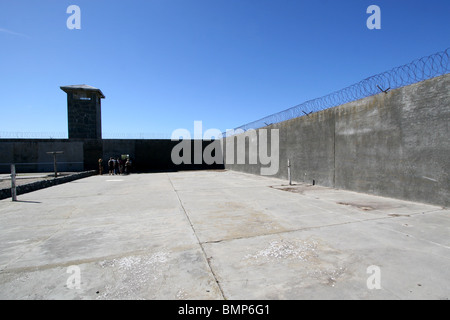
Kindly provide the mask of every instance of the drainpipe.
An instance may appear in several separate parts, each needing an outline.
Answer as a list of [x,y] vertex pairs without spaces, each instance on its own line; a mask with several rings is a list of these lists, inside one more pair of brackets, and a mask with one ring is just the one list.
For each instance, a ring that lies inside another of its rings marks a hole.
[[291,170],[290,159],[288,159],[288,165],[287,167],[288,171],[288,175],[289,185],[292,185],[291,174]]
[[11,164],[11,189],[12,201],[17,201],[16,181],[16,169],[14,164]]

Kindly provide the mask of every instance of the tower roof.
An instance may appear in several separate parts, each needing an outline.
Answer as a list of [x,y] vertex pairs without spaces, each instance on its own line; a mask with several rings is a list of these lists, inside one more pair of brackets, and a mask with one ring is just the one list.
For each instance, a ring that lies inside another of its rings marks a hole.
[[104,99],[105,97],[101,90],[97,88],[84,84],[80,85],[75,85],[61,86],[60,89],[67,93],[75,90],[94,91],[99,93],[101,97],[102,98]]

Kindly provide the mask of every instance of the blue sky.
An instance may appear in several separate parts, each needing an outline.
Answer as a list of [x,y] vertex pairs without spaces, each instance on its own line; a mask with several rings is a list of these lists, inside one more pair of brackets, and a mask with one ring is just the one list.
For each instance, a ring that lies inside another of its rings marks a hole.
[[[64,85],[87,84],[101,89],[107,98],[102,103],[102,121],[104,134],[152,133],[170,136],[174,129],[183,128],[193,131],[194,121],[202,121],[204,130],[214,128],[225,131],[343,88],[373,75],[450,47],[450,1],[446,0],[344,0],[340,1],[330,0],[303,1],[297,0],[141,0],[114,1],[98,0],[19,0],[11,1],[1,0],[0,6],[0,132],[67,132],[67,109],[66,94],[58,88]],[[369,30],[366,26],[368,6],[373,4],[381,7],[381,30]],[[69,16],[65,11],[69,5],[78,5],[81,10],[81,30],[69,30],[65,24]]]

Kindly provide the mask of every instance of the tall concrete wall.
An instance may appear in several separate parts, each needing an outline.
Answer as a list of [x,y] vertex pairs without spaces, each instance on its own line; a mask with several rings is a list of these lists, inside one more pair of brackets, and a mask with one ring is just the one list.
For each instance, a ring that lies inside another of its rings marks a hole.
[[[280,168],[276,176],[287,180],[287,162],[290,158],[292,179],[298,182],[315,183],[319,185],[414,201],[446,206],[450,205],[450,74],[442,76],[388,92],[302,117],[269,126],[262,129],[279,129]],[[226,161],[224,168],[252,173],[260,173],[261,164],[253,165]],[[224,147],[229,139],[237,140],[236,136],[225,139]],[[237,154],[237,143],[233,148]]]
[[[189,141],[191,148],[190,164],[175,165],[171,158],[172,149],[180,142],[168,140],[127,140],[113,139],[109,140],[87,139],[62,139],[58,140],[46,139],[0,139],[0,173],[10,173],[10,164],[15,163],[18,172],[53,172],[53,156],[46,153],[52,151],[61,151],[65,153],[57,156],[58,171],[75,172],[93,170],[98,170],[98,162],[99,158],[103,159],[104,172],[107,172],[107,160],[111,157],[119,157],[125,153],[132,158],[134,172],[143,172],[171,170],[216,169],[223,169],[223,164],[208,164],[203,161],[196,163],[196,143],[201,146],[197,153],[202,153],[211,142],[194,140]],[[221,153],[217,156],[222,158]]]
[[367,101],[360,101],[342,106],[336,109],[336,114],[339,121],[336,122],[336,188],[363,191],[398,198],[445,205],[450,205],[450,133],[449,129],[450,117],[450,74],[426,81],[371,98]]
[[[134,170],[141,172],[152,171],[175,170],[211,169],[222,169],[225,167],[221,164],[216,164],[208,165],[203,161],[200,163],[195,163],[195,140],[190,140],[191,150],[190,164],[185,164],[175,165],[172,160],[171,156],[173,148],[180,142],[168,140],[142,140],[138,139],[134,140],[103,139],[103,146],[104,164],[109,157],[116,158],[123,154],[128,154],[132,160]],[[201,146],[202,153],[211,142],[201,141],[197,141]]]
[[74,172],[83,171],[83,159],[84,157],[83,142],[79,141],[72,141],[61,139],[41,139],[37,140],[27,139],[0,139],[0,173],[6,173],[10,172],[10,164],[15,163],[17,172],[50,172],[54,170],[53,161],[53,155],[46,154],[47,152],[58,151],[63,151],[64,153],[57,156],[58,171]]

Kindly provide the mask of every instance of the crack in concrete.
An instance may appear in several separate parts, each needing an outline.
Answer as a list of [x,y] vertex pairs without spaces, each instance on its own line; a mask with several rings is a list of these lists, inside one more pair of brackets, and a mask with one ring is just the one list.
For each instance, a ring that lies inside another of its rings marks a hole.
[[202,251],[205,260],[216,283],[218,287],[220,293],[223,300],[226,300],[226,298],[222,288],[218,279],[211,265],[210,260],[207,256],[206,252],[203,246],[203,244],[200,240],[198,236],[191,220],[188,213],[187,212],[180,197],[179,196],[178,192],[175,188],[169,175],[167,173],[167,176],[171,184],[179,202],[182,209],[188,221],[193,232]]
[[[357,219],[353,218],[353,221],[348,221],[344,222],[325,225],[308,227],[299,228],[295,229],[283,230],[272,232],[265,233],[254,235],[229,238],[220,239],[216,240],[212,240],[201,242],[201,244],[214,244],[231,241],[249,239],[273,235],[277,235],[285,233],[290,233],[302,231],[307,231],[319,229],[339,226],[344,225],[374,221],[381,220],[388,220],[398,218],[406,217],[410,217],[412,215],[388,215],[388,216],[372,218],[362,219]],[[423,212],[418,212],[413,215],[426,214],[435,212],[439,212],[442,210],[433,210],[429,211]]]

